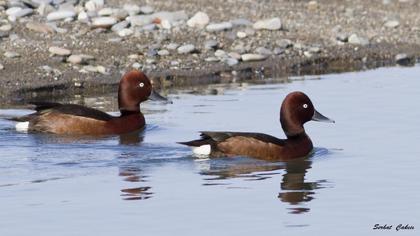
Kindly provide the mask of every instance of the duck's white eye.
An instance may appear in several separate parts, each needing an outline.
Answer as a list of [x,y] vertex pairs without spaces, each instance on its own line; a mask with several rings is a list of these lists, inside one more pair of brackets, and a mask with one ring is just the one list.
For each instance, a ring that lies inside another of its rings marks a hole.
[[308,108],[308,104],[303,104],[303,108],[306,108],[304,109]]
[[140,87],[144,87],[144,83],[142,81],[139,85]]

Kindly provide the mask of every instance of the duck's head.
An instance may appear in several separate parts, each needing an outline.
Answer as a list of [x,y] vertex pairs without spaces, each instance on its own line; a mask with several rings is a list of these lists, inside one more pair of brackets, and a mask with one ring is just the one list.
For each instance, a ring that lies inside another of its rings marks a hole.
[[292,137],[300,134],[305,132],[304,129],[303,124],[311,120],[323,122],[329,122],[334,123],[334,121],[324,116],[315,109],[311,101],[307,95],[302,92],[290,92],[286,97],[283,102],[281,106],[280,115],[280,121],[283,129],[285,133],[288,137]]
[[154,100],[162,100],[167,102],[168,100],[154,91],[152,83],[150,79],[142,72],[138,70],[131,70],[124,75],[121,80],[119,84],[118,97],[119,109],[122,111],[139,111],[139,107],[140,103],[149,99]]

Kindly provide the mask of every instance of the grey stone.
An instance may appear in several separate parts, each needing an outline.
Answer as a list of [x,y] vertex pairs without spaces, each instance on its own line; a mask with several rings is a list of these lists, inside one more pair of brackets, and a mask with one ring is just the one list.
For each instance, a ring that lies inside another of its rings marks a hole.
[[227,57],[227,53],[223,50],[219,49],[215,51],[214,55],[219,58],[222,58]]
[[190,27],[203,28],[209,23],[210,19],[206,13],[202,12],[197,12],[196,14],[187,21],[187,25]]
[[388,28],[394,28],[398,27],[400,23],[398,22],[400,21],[394,20],[390,20],[386,22],[385,22],[384,26]]
[[206,30],[209,32],[216,32],[226,30],[232,29],[233,26],[231,22],[223,22],[219,23],[215,23],[207,25]]
[[252,22],[247,19],[243,18],[237,18],[239,19],[235,19],[230,21],[233,25],[234,26],[248,26],[252,25]]
[[242,61],[246,62],[247,61],[256,61],[265,60],[267,57],[267,55],[255,54],[243,54],[241,55]]
[[191,44],[188,44],[178,47],[177,52],[180,54],[186,54],[191,53],[195,51],[195,46]]
[[293,47],[293,44],[291,40],[287,39],[281,39],[276,41],[277,46],[279,46],[281,48],[286,48]]
[[280,18],[276,17],[274,18],[257,21],[258,22],[254,23],[253,28],[258,30],[262,29],[271,30],[277,30],[281,29],[282,26]]
[[359,36],[355,34],[353,34],[349,36],[348,41],[351,44],[360,45],[364,46],[369,44],[369,40],[365,38]]
[[129,23],[128,21],[122,21],[118,23],[113,25],[111,28],[112,31],[117,32],[122,30],[128,27]]
[[49,25],[35,22],[29,22],[26,24],[26,28],[30,29],[30,30],[42,33],[53,33],[55,32],[53,28],[50,26]]
[[164,49],[160,50],[156,53],[160,56],[165,56],[170,55],[170,52],[168,50]]
[[204,43],[204,47],[206,50],[217,49],[219,44],[216,40],[206,40]]
[[272,55],[272,51],[264,47],[259,47],[255,49],[255,51],[257,54],[266,55]]
[[233,66],[239,63],[239,61],[237,59],[233,58],[227,58],[222,61],[225,62],[227,65],[232,66]]
[[179,44],[175,43],[171,43],[167,45],[166,44],[166,48],[170,50],[176,50],[179,46]]
[[0,27],[0,31],[6,32],[12,30],[12,28],[13,28],[11,24],[4,24],[6,25],[1,25]]
[[395,60],[398,65],[406,66],[413,65],[414,63],[414,59],[413,57],[409,57],[406,53],[400,53],[395,56]]
[[88,64],[90,60],[91,61],[94,60],[94,57],[89,55],[80,54],[78,55],[72,55],[67,58],[67,60],[69,63],[76,64]]
[[143,14],[152,14],[154,12],[154,8],[150,6],[144,6],[140,7],[140,12]]
[[76,11],[64,10],[62,11],[58,11],[52,12],[47,15],[47,20],[50,21],[60,20],[68,18],[72,18],[76,15]]
[[71,51],[67,49],[53,46],[49,48],[49,52],[54,55],[64,56],[68,56],[71,55]]
[[112,27],[113,25],[117,23],[117,19],[116,19],[113,17],[97,17],[92,19],[92,25],[93,27],[108,28]]
[[5,57],[8,58],[16,58],[20,57],[20,54],[19,54],[15,52],[10,51],[6,51],[4,54]]

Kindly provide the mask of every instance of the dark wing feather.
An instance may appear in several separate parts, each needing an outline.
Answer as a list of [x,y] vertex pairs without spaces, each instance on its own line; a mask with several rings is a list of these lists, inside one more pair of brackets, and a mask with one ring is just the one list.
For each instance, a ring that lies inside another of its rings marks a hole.
[[56,113],[72,115],[77,116],[86,117],[98,120],[106,121],[111,120],[112,116],[104,112],[91,108],[79,105],[73,104],[47,103],[49,102],[34,102],[30,104],[36,105],[34,109],[37,112],[24,116],[11,118],[11,120],[23,122],[21,121],[29,121],[38,116],[47,113]]
[[180,142],[178,143],[190,146],[199,146],[207,144],[213,145],[213,144],[222,142],[230,138],[239,136],[253,138],[267,143],[271,143],[279,145],[283,145],[285,144],[285,140],[276,138],[276,137],[261,133],[238,132],[220,132],[202,131],[200,137],[201,135],[201,139],[194,140],[187,142]]

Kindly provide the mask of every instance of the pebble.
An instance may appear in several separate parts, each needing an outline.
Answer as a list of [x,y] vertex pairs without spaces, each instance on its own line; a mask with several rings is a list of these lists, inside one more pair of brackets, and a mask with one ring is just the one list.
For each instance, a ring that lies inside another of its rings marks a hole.
[[108,74],[106,68],[103,66],[96,66],[86,65],[88,66],[84,66],[80,72],[86,73],[87,72],[91,72],[104,74]]
[[19,7],[12,7],[7,10],[6,9],[6,13],[9,17],[10,16],[17,18],[23,17],[29,15],[33,13],[33,10],[30,8],[23,8],[23,9]]
[[239,63],[239,61],[237,59],[233,58],[227,58],[222,61],[225,62],[227,65],[232,66],[233,66]]
[[104,0],[90,0],[85,3],[85,7],[87,11],[91,11],[92,12],[97,11],[103,7],[104,5]]
[[413,64],[412,58],[410,58],[407,54],[403,53],[402,53],[395,55],[395,60],[398,65],[407,66]]
[[129,28],[124,28],[126,29],[123,29],[117,32],[117,34],[121,37],[126,37],[131,35],[135,32],[133,30]]
[[12,25],[8,24],[7,24],[0,26],[0,31],[6,32],[11,30],[12,29]]
[[227,54],[229,55],[228,56],[237,60],[240,60],[241,59],[241,55],[239,53],[235,52],[231,52]]
[[348,42],[348,34],[344,33],[338,33],[336,37],[337,40],[341,42]]
[[49,52],[54,55],[64,56],[68,56],[71,55],[71,51],[67,49],[53,46],[49,48]]
[[113,26],[113,25],[117,23],[117,19],[116,19],[113,17],[97,17],[92,19],[92,26],[96,28],[109,28]]
[[276,18],[269,19],[257,21],[258,22],[254,23],[253,28],[259,30],[263,29],[270,30],[280,30],[282,26],[280,18],[276,17]]
[[150,6],[144,6],[140,7],[140,12],[143,14],[152,14],[154,12],[154,8]]
[[53,33],[55,32],[53,28],[50,26],[45,24],[34,22],[29,22],[26,24],[26,28],[30,29],[30,30],[42,33]]
[[217,58],[222,58],[227,57],[227,53],[223,50],[219,49],[215,51],[214,56],[219,57]]
[[160,50],[156,53],[160,56],[165,56],[170,55],[170,52],[168,50],[164,49]]
[[400,21],[395,20],[392,20],[385,22],[384,26],[388,28],[394,28],[398,27],[400,23],[398,22]]
[[19,54],[15,52],[10,51],[6,51],[4,54],[5,57],[8,58],[16,58],[20,57],[20,54]]
[[47,15],[47,20],[50,21],[60,20],[68,18],[73,18],[76,14],[76,12],[75,11],[67,10],[61,10],[53,12],[52,12]]
[[243,39],[241,38],[246,38],[247,36],[248,35],[244,32],[240,31],[238,31],[236,35],[237,35],[238,38]]
[[127,11],[130,16],[138,15],[140,12],[141,11],[139,6],[134,4],[124,4],[123,7],[124,10]]
[[178,47],[177,52],[180,54],[186,54],[191,53],[195,50],[195,46],[191,44],[188,44]]
[[320,47],[316,47],[314,46],[315,47],[311,47],[307,50],[311,53],[320,53],[321,51]]
[[311,1],[309,2],[308,2],[307,6],[308,10],[309,10],[313,11],[318,9],[318,2],[316,1]]
[[4,68],[4,67],[1,63],[0,65],[0,70],[3,70]]
[[204,59],[206,62],[217,62],[221,60],[217,57],[208,57]]
[[206,13],[202,12],[198,12],[186,22],[189,27],[194,27],[202,29],[203,28],[209,23],[210,19],[208,15]]
[[83,11],[79,12],[79,13],[77,17],[77,20],[80,21],[84,22],[88,22],[89,18],[88,14],[84,11]]
[[94,60],[94,57],[89,55],[81,54],[77,55],[72,55],[67,58],[67,62],[74,64],[88,64],[90,60],[91,61]]
[[272,51],[264,47],[259,47],[255,49],[255,51],[257,54],[266,55],[272,55]]
[[360,45],[364,46],[369,44],[369,40],[365,38],[361,37],[357,36],[359,35],[353,34],[348,37],[348,42],[351,44]]
[[219,43],[215,40],[208,40],[204,42],[204,47],[206,50],[210,50],[218,48]]
[[216,32],[220,31],[227,30],[231,29],[233,26],[231,22],[222,22],[220,23],[216,23],[207,25],[206,30],[209,32]]
[[255,54],[242,54],[241,57],[242,61],[246,62],[247,61],[254,61],[265,60],[267,57],[267,55]]
[[310,58],[314,55],[312,53],[308,51],[304,51],[303,55],[308,58]]
[[236,19],[229,21],[235,26],[248,26],[252,25],[252,22],[247,19],[241,18],[237,19]]
[[179,44],[175,43],[171,43],[167,45],[166,44],[166,48],[170,50],[176,50],[179,46]]
[[103,8],[99,10],[98,13],[99,16],[111,16],[113,13],[114,12],[112,8]]
[[114,24],[111,28],[111,30],[114,32],[118,32],[128,27],[129,23],[130,22],[123,20],[125,21],[118,22],[120,23]]
[[277,46],[279,46],[281,48],[286,48],[293,47],[293,44],[291,40],[287,39],[281,39],[276,41]]
[[139,63],[136,62],[132,64],[132,68],[137,69],[139,69],[143,66]]

